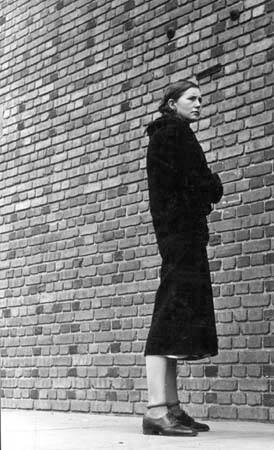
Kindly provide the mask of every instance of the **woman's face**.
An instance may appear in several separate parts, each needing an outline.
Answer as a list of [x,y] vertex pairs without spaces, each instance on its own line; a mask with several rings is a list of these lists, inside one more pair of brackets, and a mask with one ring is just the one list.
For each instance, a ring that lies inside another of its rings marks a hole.
[[202,101],[201,94],[200,90],[197,88],[191,87],[184,92],[176,101],[173,99],[169,99],[168,102],[169,106],[174,110],[181,116],[186,119],[190,122],[193,122],[199,120],[201,111],[201,105]]

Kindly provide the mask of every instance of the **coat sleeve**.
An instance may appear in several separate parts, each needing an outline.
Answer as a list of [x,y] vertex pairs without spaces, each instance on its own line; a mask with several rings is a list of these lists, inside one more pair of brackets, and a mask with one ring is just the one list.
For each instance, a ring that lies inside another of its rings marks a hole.
[[224,192],[222,183],[218,173],[213,172],[212,174],[211,172],[211,178],[209,181],[209,190],[211,198],[211,201],[214,203],[218,203],[222,197]]
[[220,178],[218,173],[213,172],[206,166],[200,175],[197,174],[196,177],[193,177],[193,181],[195,178],[195,182],[196,189],[200,191],[200,195],[207,201],[211,203],[218,203],[223,195],[223,186]]

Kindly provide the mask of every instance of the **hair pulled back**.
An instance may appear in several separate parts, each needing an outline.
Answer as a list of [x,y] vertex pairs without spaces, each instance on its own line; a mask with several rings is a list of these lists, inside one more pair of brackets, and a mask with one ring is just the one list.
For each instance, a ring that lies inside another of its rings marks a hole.
[[178,100],[183,93],[187,90],[192,87],[197,88],[199,88],[198,85],[191,81],[187,80],[183,80],[176,82],[168,86],[164,93],[164,95],[162,99],[158,109],[161,114],[164,115],[175,114],[175,112],[168,104],[168,100],[172,98],[176,101]]

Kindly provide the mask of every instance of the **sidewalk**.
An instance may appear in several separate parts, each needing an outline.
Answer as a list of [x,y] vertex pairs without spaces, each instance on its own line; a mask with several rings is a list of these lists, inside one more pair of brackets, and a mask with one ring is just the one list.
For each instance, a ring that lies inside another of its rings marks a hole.
[[274,442],[274,425],[270,424],[236,421],[206,421],[211,428],[210,432],[199,433],[197,437],[183,437],[147,436],[143,435],[141,429],[142,417],[121,416],[77,413],[70,413],[35,411],[14,410],[3,409],[1,413],[2,431],[2,450],[148,450],[165,450],[188,449],[213,450],[263,450],[273,448]]

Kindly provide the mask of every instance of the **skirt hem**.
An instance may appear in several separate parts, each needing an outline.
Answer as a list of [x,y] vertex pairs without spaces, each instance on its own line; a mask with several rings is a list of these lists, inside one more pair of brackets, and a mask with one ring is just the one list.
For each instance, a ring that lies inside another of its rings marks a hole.
[[181,355],[163,354],[156,354],[158,355],[149,354],[145,353],[145,356],[160,356],[172,359],[185,360],[198,360],[206,358],[211,357],[218,355],[218,351],[214,351],[216,352],[204,353],[206,354],[190,355]]

